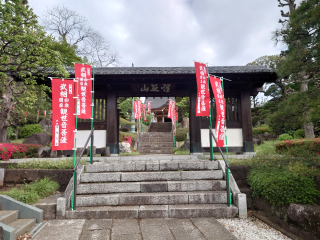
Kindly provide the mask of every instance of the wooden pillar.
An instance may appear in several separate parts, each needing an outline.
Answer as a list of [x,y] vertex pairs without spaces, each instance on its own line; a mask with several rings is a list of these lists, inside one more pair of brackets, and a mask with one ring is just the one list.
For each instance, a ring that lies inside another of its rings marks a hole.
[[241,94],[240,98],[241,104],[241,116],[242,124],[243,144],[243,152],[254,152],[253,139],[252,129],[251,110],[250,90],[241,90]]
[[107,132],[106,147],[110,147],[110,154],[114,156],[119,154],[119,150],[118,137],[119,134],[118,129],[118,119],[117,104],[117,100],[116,91],[109,90],[107,93],[106,111],[107,117]]
[[201,136],[201,117],[196,117],[196,107],[197,93],[197,89],[196,85],[192,85],[190,89],[190,101],[189,122],[190,143],[190,154],[198,154],[202,153]]

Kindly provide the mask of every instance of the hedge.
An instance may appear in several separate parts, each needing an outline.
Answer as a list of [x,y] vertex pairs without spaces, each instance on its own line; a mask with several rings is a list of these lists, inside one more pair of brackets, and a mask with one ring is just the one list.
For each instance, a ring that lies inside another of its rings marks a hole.
[[320,156],[320,138],[316,138],[314,139],[308,139],[292,140],[288,140],[281,142],[276,145],[276,151],[279,153],[286,152],[290,151],[291,154],[299,156],[300,155],[306,154],[314,156]]
[[176,131],[176,136],[175,140],[178,141],[184,141],[187,137],[187,133],[189,132],[189,128],[177,128]]
[[20,137],[22,138],[26,138],[33,134],[34,133],[42,133],[43,131],[42,127],[38,124],[30,124],[32,125],[27,125],[20,128],[19,133]]
[[10,159],[28,158],[32,158],[36,157],[39,147],[43,147],[42,146],[33,144],[25,144],[11,143],[8,143],[4,144],[0,144],[0,159],[6,161]]

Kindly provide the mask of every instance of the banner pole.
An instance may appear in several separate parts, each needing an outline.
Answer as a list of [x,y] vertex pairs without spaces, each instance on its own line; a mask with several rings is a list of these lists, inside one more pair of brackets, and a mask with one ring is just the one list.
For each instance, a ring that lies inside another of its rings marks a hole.
[[[94,67],[93,65],[92,72],[92,111],[91,126],[91,133],[93,129],[94,111]],[[91,139],[90,154],[90,164],[92,164],[92,160],[93,144],[93,135],[92,133]]]
[[[76,103],[76,109],[75,126],[75,130],[74,147],[74,166],[75,168],[76,160],[76,149],[77,143],[76,145],[77,135],[77,123],[78,107],[78,78],[77,81],[77,86]],[[72,210],[74,210],[74,201],[76,196],[75,195],[75,180],[76,182],[75,175],[76,175],[74,171],[73,174],[73,197],[72,206]]]
[[[229,165],[228,155],[228,151],[227,136],[226,117],[225,120],[225,131],[226,147],[227,162]],[[228,189],[229,193],[229,197],[230,207],[231,205],[231,200],[230,187],[230,183],[229,179],[230,179],[229,173],[229,169],[226,170],[228,171],[227,174],[229,184]],[[223,77],[220,78],[220,79],[222,83],[223,97],[224,95],[224,88]]]
[[[208,88],[209,96],[209,100],[212,101],[211,97],[210,96],[210,79],[208,67],[208,63],[206,64],[207,70],[207,76]],[[212,130],[212,125],[211,110],[211,105],[209,102],[209,111],[210,123],[210,127]],[[213,144],[212,144],[211,145],[211,150],[210,148],[212,159],[209,160],[213,161]],[[210,137],[210,139],[209,139],[211,143],[212,143],[212,138],[211,134]]]

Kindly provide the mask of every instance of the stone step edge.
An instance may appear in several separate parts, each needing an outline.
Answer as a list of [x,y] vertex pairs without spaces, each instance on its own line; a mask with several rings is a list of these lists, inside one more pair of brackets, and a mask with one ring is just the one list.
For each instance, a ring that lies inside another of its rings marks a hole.
[[[106,182],[104,183],[111,182],[125,182],[123,183],[132,182],[146,182],[165,181],[164,176],[165,174],[167,179],[172,178],[166,181],[183,181],[190,180],[188,181],[197,180],[223,180],[223,175],[222,170],[210,170],[188,171],[181,171],[177,170],[175,171],[143,171],[137,172],[139,171],[129,172],[111,172],[89,173],[83,173],[80,177],[80,182],[83,183],[89,183],[87,184],[93,183]],[[89,182],[88,176],[94,176],[95,174],[97,178],[101,175],[106,175],[106,179],[95,179]],[[210,176],[206,175],[202,176],[207,173],[210,173]],[[145,179],[138,179],[143,178],[143,174]],[[137,175],[139,176],[137,180]]]
[[[179,160],[166,161],[162,162],[158,160],[153,161],[149,161],[135,162],[127,163],[129,162],[110,163],[98,162],[91,165],[87,165],[85,168],[86,173],[121,172],[131,172],[162,171],[162,172],[167,171],[172,171],[174,172],[179,170],[188,171],[193,171],[218,170],[218,162],[210,162],[206,160],[200,160],[196,161],[192,160],[185,161]],[[120,164],[124,164],[123,169],[117,171],[116,166],[122,165]],[[204,167],[201,166],[195,167],[194,164],[205,164],[207,163],[208,165]],[[115,167],[106,171],[101,171],[108,167]]]
[[87,219],[91,218],[98,219],[112,219],[135,218],[196,218],[203,217],[226,218],[231,218],[235,217],[238,213],[238,208],[235,206],[228,207],[227,204],[186,204],[182,205],[148,205],[126,206],[115,206],[93,207],[79,207],[74,210],[66,210],[66,219]]
[[77,204],[79,207],[88,206],[133,206],[142,204],[145,205],[170,205],[193,204],[227,204],[227,191],[220,191],[201,191],[179,192],[171,192],[131,193],[107,194],[78,195],[77,196]]

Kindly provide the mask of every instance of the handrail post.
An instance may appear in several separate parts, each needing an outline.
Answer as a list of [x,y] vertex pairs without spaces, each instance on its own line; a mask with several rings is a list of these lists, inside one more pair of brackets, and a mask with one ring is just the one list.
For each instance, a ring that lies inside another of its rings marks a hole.
[[73,199],[73,210],[77,209],[76,208],[76,201],[77,185],[77,169],[75,170],[73,170],[74,184]]
[[93,162],[93,151],[94,137],[94,128],[92,131],[91,140],[90,155],[90,164],[94,163]]
[[227,190],[227,202],[228,206],[231,206],[230,198],[231,200],[230,193],[230,185],[229,172],[229,168],[226,164],[225,168],[226,178],[226,184],[228,189]]
[[212,143],[213,145],[212,140],[211,132],[209,129],[209,133],[210,147],[210,159],[212,162],[213,158],[212,153],[211,148],[212,150]]
[[[229,169],[229,165],[223,154],[223,153],[220,147],[218,147],[218,148],[223,159],[225,163],[225,174],[227,189],[227,199],[228,197],[227,203],[230,208],[231,206],[231,197],[230,180]],[[213,138],[215,141],[216,143],[217,141],[216,137],[212,131],[211,127],[209,127],[209,133],[210,131]]]

